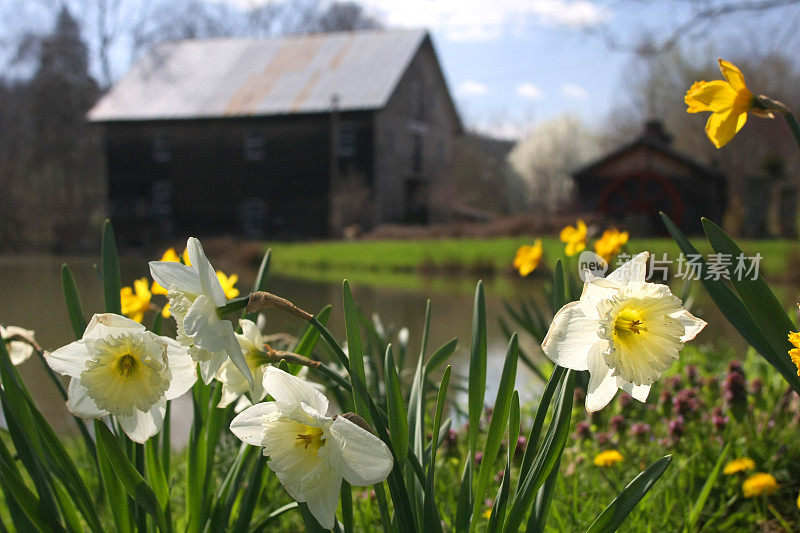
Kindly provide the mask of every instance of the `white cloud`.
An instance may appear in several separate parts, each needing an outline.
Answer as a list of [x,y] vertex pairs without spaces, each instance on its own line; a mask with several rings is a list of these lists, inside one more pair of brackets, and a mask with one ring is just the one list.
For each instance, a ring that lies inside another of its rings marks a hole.
[[456,92],[461,96],[480,96],[488,94],[490,92],[490,88],[486,84],[473,80],[466,80],[457,85]]
[[543,93],[541,89],[536,85],[532,83],[526,82],[518,85],[516,89],[516,94],[523,97],[533,99],[538,99],[542,97]]
[[588,96],[588,91],[583,87],[579,85],[575,84],[568,83],[561,86],[561,93],[563,97],[574,99],[586,99]]

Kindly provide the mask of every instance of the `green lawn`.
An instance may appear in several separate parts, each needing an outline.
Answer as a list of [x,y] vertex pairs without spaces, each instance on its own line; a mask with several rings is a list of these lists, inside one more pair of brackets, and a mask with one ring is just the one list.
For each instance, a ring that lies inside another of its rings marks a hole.
[[[398,281],[402,274],[418,273],[455,274],[475,273],[487,278],[497,274],[512,274],[511,265],[516,249],[522,244],[531,243],[533,239],[522,237],[504,237],[489,239],[480,239],[329,241],[298,243],[269,242],[273,252],[272,271],[281,274],[319,279],[341,279],[348,276],[366,277],[376,282],[388,277]],[[785,279],[793,275],[794,265],[800,265],[800,249],[797,242],[786,240],[763,240],[759,241],[740,241],[741,248],[749,255],[762,254],[761,270],[773,279]],[[679,251],[677,245],[669,238],[631,239],[627,248],[630,253],[648,250],[660,258],[666,253],[668,258],[677,258]],[[557,258],[563,258],[563,244],[555,237],[544,237],[543,241],[545,264],[551,267]],[[695,246],[704,255],[712,252],[706,240],[694,239]]]

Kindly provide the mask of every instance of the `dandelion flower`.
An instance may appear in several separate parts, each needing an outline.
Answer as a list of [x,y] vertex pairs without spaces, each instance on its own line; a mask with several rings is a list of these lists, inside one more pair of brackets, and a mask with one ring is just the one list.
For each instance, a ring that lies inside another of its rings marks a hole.
[[45,355],[48,365],[56,372],[70,377],[67,407],[74,415],[83,418],[97,418],[112,414],[132,441],[142,443],[161,430],[167,401],[178,397],[190,389],[197,379],[195,365],[185,348],[172,339],[156,335],[137,322],[111,313],[94,315],[80,340]]
[[779,486],[775,478],[771,474],[765,473],[756,473],[747,478],[742,485],[743,497],[748,498],[770,495],[778,490]]
[[223,289],[224,294],[227,299],[232,299],[237,297],[240,293],[239,289],[235,288],[234,286],[237,282],[239,278],[237,274],[233,274],[229,277],[225,275],[222,271],[218,270],[217,269],[216,274],[218,279]]
[[557,312],[542,344],[543,352],[557,365],[576,370],[589,370],[590,376],[586,398],[586,409],[590,412],[598,411],[607,405],[620,388],[641,402],[646,401],[651,386],[674,361],[685,343],[694,338],[707,324],[683,308],[680,299],[672,294],[668,286],[645,282],[645,272],[649,254],[645,251],[618,268],[606,278],[595,278],[589,274],[579,301],[568,303]]
[[573,256],[584,250],[586,246],[587,236],[587,227],[583,220],[578,219],[575,227],[569,225],[563,228],[560,233],[560,240],[566,244],[565,249],[565,254],[568,256]]
[[[31,343],[18,340],[7,341],[6,347],[11,363],[16,366],[27,360],[34,353],[34,348]],[[0,326],[0,341],[13,337],[28,338],[33,340],[35,333],[34,331],[15,326],[10,325],[6,327]]]
[[607,263],[611,261],[612,258],[620,252],[622,248],[628,241],[629,236],[628,232],[621,232],[615,228],[610,228],[605,230],[602,236],[595,243],[595,252],[604,259]]
[[385,480],[394,465],[392,455],[386,444],[370,432],[349,420],[346,416],[327,417],[328,399],[307,382],[274,367],[266,367],[263,383],[267,391],[275,400],[254,405],[235,417],[230,426],[232,432],[245,443],[263,447],[263,454],[270,458],[268,464],[292,498],[308,505],[309,510],[323,528],[333,528],[342,478],[355,486],[368,486]]
[[608,450],[600,452],[594,459],[593,462],[595,466],[602,467],[609,467],[624,461],[624,458],[620,452],[616,450]]
[[726,475],[730,475],[736,473],[750,470],[754,470],[756,467],[755,462],[751,459],[747,457],[740,457],[742,458],[737,458],[731,461],[724,467],[723,472]]
[[187,250],[192,266],[171,262],[150,262],[150,269],[153,279],[168,290],[170,311],[177,323],[177,341],[187,348],[193,359],[199,363],[203,381],[209,384],[228,357],[252,385],[253,380],[250,370],[235,335],[232,323],[228,320],[221,320],[217,313],[217,308],[224,305],[226,301],[223,289],[198,239],[192,237],[187,240]]
[[719,67],[726,80],[703,81],[695,82],[687,92],[684,99],[687,106],[687,113],[711,112],[705,128],[706,134],[714,145],[719,148],[727,144],[744,125],[746,121],[748,112],[752,111],[759,116],[771,118],[772,114],[756,109],[757,99],[746,87],[744,76],[736,66],[729,62],[719,59]]
[[149,309],[152,294],[148,287],[149,284],[147,278],[142,278],[134,281],[134,289],[128,286],[121,289],[120,294],[122,314],[132,319],[137,322],[141,323],[145,314]]
[[541,260],[543,253],[542,243],[541,239],[536,239],[533,245],[523,245],[518,248],[513,263],[514,268],[516,268],[521,276],[527,276],[537,268]]

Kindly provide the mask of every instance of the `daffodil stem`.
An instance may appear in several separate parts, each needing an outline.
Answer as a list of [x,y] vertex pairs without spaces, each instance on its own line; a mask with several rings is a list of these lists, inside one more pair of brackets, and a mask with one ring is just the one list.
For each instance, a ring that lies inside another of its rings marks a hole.
[[798,121],[794,115],[790,112],[783,114],[788,126],[794,137],[799,147],[800,147],[800,125]]
[[250,294],[245,296],[240,297],[230,300],[228,300],[226,304],[222,306],[217,308],[217,313],[220,318],[222,318],[227,315],[236,311],[240,311],[246,308],[250,298]]

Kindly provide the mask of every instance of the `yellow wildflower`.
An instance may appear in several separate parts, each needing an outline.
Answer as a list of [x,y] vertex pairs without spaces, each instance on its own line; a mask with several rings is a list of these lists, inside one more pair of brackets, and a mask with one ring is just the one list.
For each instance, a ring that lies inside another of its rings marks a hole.
[[607,262],[610,262],[613,256],[617,255],[628,241],[629,235],[628,231],[621,232],[615,228],[610,228],[605,230],[602,236],[595,243],[595,252]]
[[703,81],[695,82],[687,92],[684,99],[688,107],[686,112],[695,113],[708,111],[712,113],[707,122],[705,130],[709,138],[716,147],[720,148],[730,141],[746,122],[748,112],[753,111],[758,115],[771,118],[771,114],[755,108],[757,104],[756,98],[746,87],[744,77],[740,70],[733,64],[720,59],[719,66],[725,80]]
[[788,339],[791,344],[795,346],[795,348],[789,349],[788,353],[792,361],[798,369],[798,375],[800,378],[800,333],[794,332],[789,332]]
[[490,519],[492,513],[492,509],[491,508],[487,508],[482,514],[482,517],[487,520]]
[[742,485],[742,491],[745,498],[755,497],[765,495],[769,495],[775,492],[780,488],[775,478],[771,474],[765,473],[756,473],[746,479]]
[[587,234],[587,227],[583,220],[578,219],[575,227],[569,225],[562,229],[560,233],[560,240],[565,243],[566,243],[565,252],[567,256],[573,256],[584,250],[586,246]]
[[800,509],[800,496],[799,494],[796,502],[797,507]]
[[595,466],[604,467],[608,467],[624,461],[624,458],[620,452],[616,450],[608,450],[600,452],[593,460]]
[[729,462],[724,468],[723,473],[726,475],[730,475],[732,474],[749,470],[754,470],[756,466],[754,461],[747,457],[740,457],[742,458],[737,458]]
[[514,268],[516,268],[521,276],[527,276],[537,268],[541,260],[543,253],[542,243],[541,239],[536,239],[533,245],[523,245],[518,248],[513,263]]
[[[180,257],[178,255],[173,247],[169,247],[164,253],[159,261],[166,262],[181,262],[181,258],[186,266],[192,266],[186,248]],[[168,291],[156,282],[154,281],[151,287],[152,294],[167,295]],[[162,311],[162,315],[166,318],[170,316],[169,312],[165,306],[165,311]]]
[[120,292],[122,314],[129,317],[135,321],[141,323],[145,312],[149,309],[151,297],[151,293],[148,287],[148,282],[147,278],[142,278],[134,281],[134,288],[127,286],[122,288]]
[[234,286],[238,280],[238,274],[233,274],[229,277],[225,275],[222,271],[217,270],[216,274],[223,289],[226,298],[229,299],[236,298],[240,293],[240,291],[234,287]]

